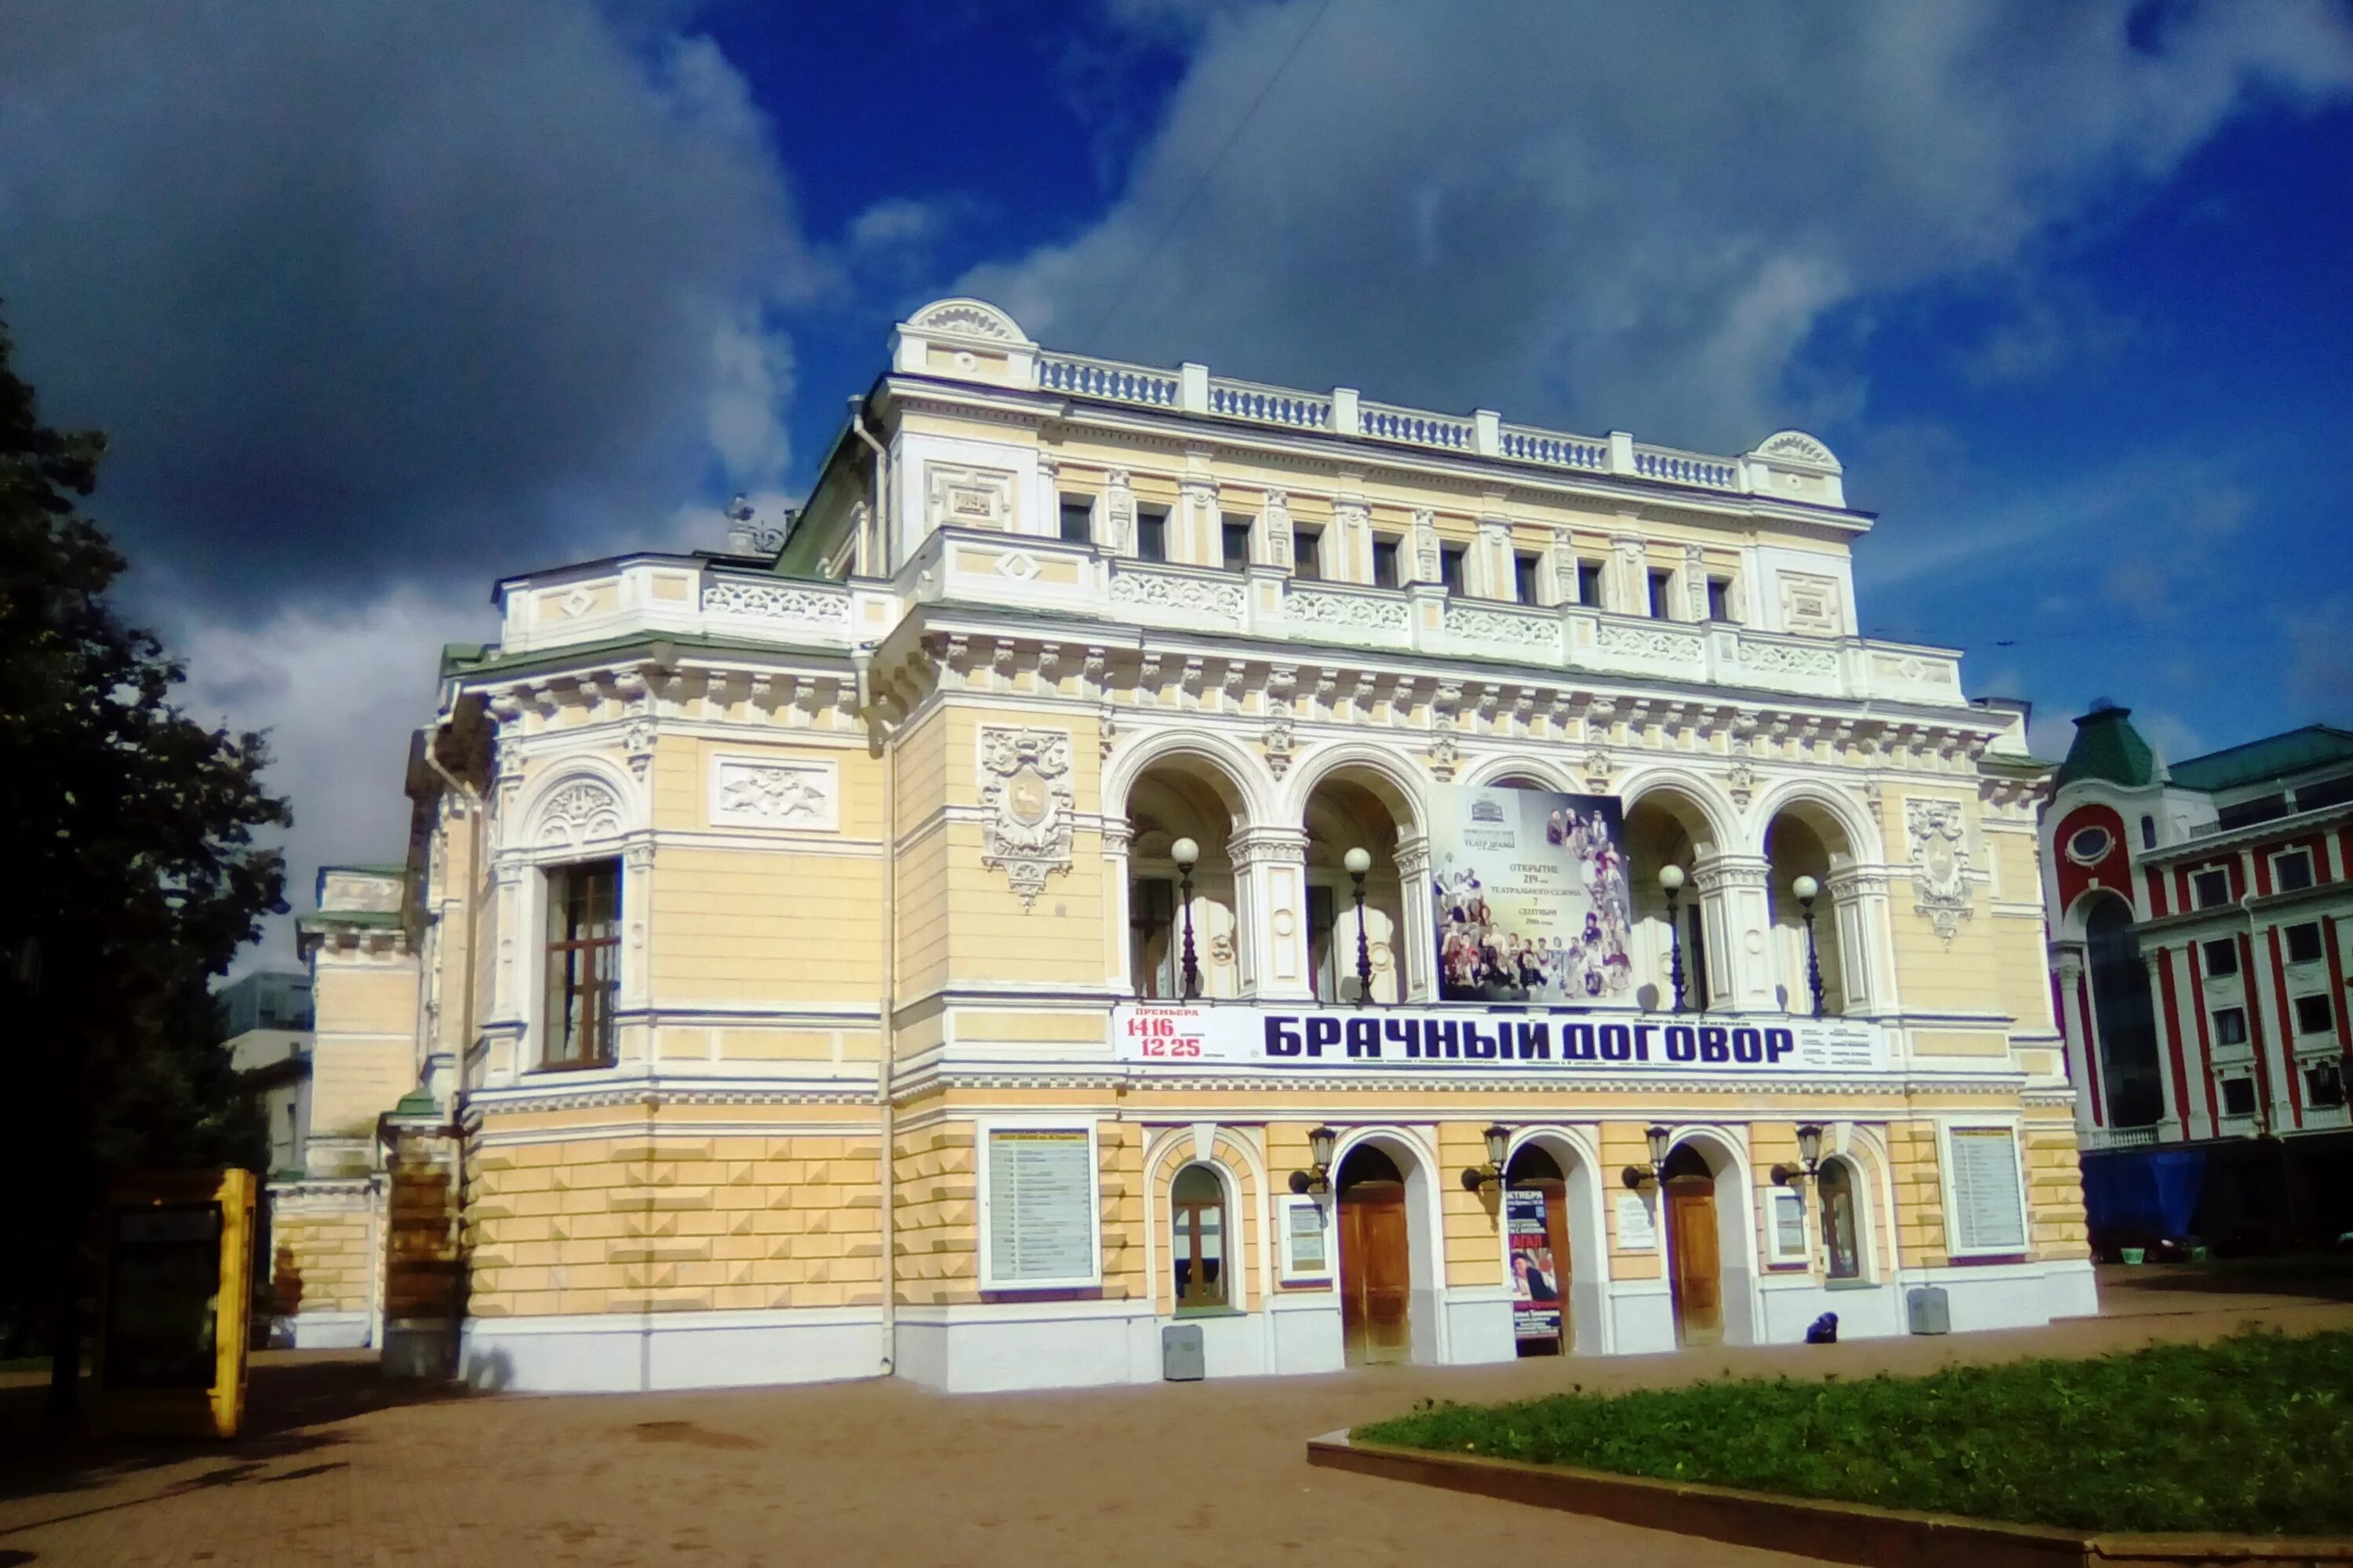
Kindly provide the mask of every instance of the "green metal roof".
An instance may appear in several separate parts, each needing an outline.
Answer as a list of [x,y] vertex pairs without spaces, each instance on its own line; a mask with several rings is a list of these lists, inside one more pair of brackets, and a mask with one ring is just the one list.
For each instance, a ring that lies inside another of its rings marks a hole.
[[2055,778],[2056,788],[2082,779],[2100,779],[2129,788],[2144,787],[2156,781],[2157,764],[2154,751],[2129,723],[2129,709],[2112,705],[2095,706],[2093,711],[2074,720],[2077,733]]
[[2353,761],[2353,732],[2324,725],[2312,725],[2174,764],[2169,771],[2175,785],[2203,791],[2219,791],[2255,783],[2288,778],[2335,763]]

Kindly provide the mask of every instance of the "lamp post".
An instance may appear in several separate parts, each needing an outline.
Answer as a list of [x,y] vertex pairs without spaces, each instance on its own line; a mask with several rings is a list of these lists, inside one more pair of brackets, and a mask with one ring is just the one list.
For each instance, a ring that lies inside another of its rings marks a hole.
[[1365,922],[1365,880],[1372,863],[1370,853],[1361,846],[1348,849],[1344,858],[1344,866],[1353,880],[1356,934],[1356,962],[1359,988],[1356,1002],[1360,1008],[1370,999],[1372,967]]
[[1808,980],[1812,1004],[1812,1016],[1819,1019],[1824,1012],[1824,991],[1820,966],[1815,927],[1815,904],[1820,892],[1820,884],[1811,875],[1800,875],[1794,880],[1791,889],[1803,912],[1807,940]]
[[1476,1192],[1491,1183],[1500,1187],[1504,1180],[1504,1161],[1508,1151],[1511,1129],[1503,1124],[1493,1123],[1483,1128],[1482,1135],[1487,1160],[1485,1166],[1466,1168],[1462,1173],[1462,1183],[1466,1190]]
[[1290,1190],[1296,1194],[1320,1194],[1330,1191],[1329,1176],[1331,1160],[1336,1140],[1336,1131],[1327,1125],[1319,1125],[1309,1132],[1311,1170],[1293,1171],[1289,1179]]
[[1813,1179],[1820,1174],[1820,1142],[1823,1129],[1817,1124],[1802,1124],[1796,1128],[1801,1164],[1796,1167],[1777,1163],[1771,1170],[1772,1180],[1778,1185],[1794,1186],[1799,1178]]
[[1647,1183],[1654,1183],[1662,1180],[1662,1173],[1664,1161],[1670,1152],[1671,1132],[1666,1127],[1654,1124],[1646,1128],[1645,1136],[1651,1160],[1648,1166],[1627,1166],[1622,1172],[1623,1182],[1628,1188],[1638,1190]]
[[1192,893],[1192,870],[1198,860],[1198,846],[1195,840],[1186,837],[1177,839],[1171,846],[1171,855],[1179,871],[1182,916],[1182,969],[1181,994],[1184,1001],[1197,1000],[1201,994],[1191,911]]
[[1679,895],[1685,882],[1685,872],[1679,866],[1671,863],[1662,867],[1658,874],[1658,883],[1665,896],[1670,931],[1671,980],[1675,1012],[1683,1012],[1685,1005],[1685,979],[1681,949],[1678,908]]

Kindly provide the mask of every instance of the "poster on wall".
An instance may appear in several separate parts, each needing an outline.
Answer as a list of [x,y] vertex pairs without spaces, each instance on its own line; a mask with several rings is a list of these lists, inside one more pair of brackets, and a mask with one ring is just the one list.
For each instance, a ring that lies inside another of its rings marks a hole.
[[1618,798],[1498,788],[1454,787],[1432,790],[1430,846],[1440,994],[1442,1001],[1582,1003],[1627,1000],[1633,987],[1630,938],[1631,919],[1621,806]]
[[1284,1284],[1327,1282],[1332,1276],[1325,1211],[1313,1196],[1292,1196],[1281,1200],[1282,1251],[1282,1274]]
[[1539,1190],[1510,1189],[1503,1194],[1512,1272],[1514,1338],[1519,1343],[1557,1342],[1561,1328],[1560,1277],[1548,1234],[1546,1193]]
[[1096,1209],[1092,1186],[1092,1143],[1083,1130],[1014,1130],[991,1132],[987,1144],[987,1283],[994,1287],[1055,1286],[1094,1282]]

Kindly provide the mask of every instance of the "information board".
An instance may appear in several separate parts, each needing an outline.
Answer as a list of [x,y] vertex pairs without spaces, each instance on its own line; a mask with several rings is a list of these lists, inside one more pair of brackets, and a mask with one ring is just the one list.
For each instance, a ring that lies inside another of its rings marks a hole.
[[1649,1203],[1640,1193],[1620,1192],[1613,1201],[1619,1250],[1629,1252],[1652,1251],[1657,1247],[1656,1229]]
[[989,1287],[1046,1287],[1096,1283],[1095,1247],[1097,1221],[1092,1186],[1092,1143],[1085,1130],[1008,1130],[990,1132],[987,1139]]
[[127,1390],[210,1390],[217,1375],[223,1220],[219,1204],[208,1202],[118,1211],[113,1216],[112,1256],[113,1287],[108,1297],[103,1352],[112,1387]]
[[1954,1128],[1949,1134],[1956,1251],[1974,1253],[2024,1251],[2026,1237],[2014,1132],[2007,1128]]
[[1328,1281],[1332,1274],[1326,1215],[1321,1204],[1313,1197],[1294,1195],[1282,1199],[1282,1277],[1286,1283],[1312,1283]]
[[1779,1186],[1769,1191],[1768,1260],[1776,1264],[1799,1264],[1811,1261],[1807,1228],[1807,1209],[1803,1196],[1797,1192]]
[[1514,1338],[1520,1342],[1558,1342],[1561,1326],[1561,1277],[1548,1232],[1546,1194],[1539,1190],[1513,1188],[1503,1194],[1513,1278]]

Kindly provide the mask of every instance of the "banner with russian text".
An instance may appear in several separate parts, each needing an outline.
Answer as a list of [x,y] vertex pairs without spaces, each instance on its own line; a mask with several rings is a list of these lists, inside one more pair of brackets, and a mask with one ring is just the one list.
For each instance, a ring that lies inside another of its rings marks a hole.
[[1546,1192],[1536,1189],[1511,1188],[1504,1192],[1504,1206],[1513,1276],[1514,1338],[1520,1342],[1558,1342],[1561,1329],[1560,1277],[1548,1233]]
[[1633,986],[1630,942],[1631,917],[1620,801],[1616,797],[1461,786],[1430,792],[1431,874],[1440,995],[1444,1001],[1554,1003],[1603,1002],[1626,999]]

